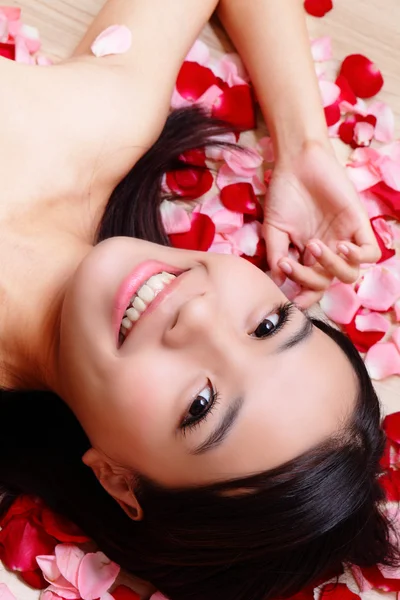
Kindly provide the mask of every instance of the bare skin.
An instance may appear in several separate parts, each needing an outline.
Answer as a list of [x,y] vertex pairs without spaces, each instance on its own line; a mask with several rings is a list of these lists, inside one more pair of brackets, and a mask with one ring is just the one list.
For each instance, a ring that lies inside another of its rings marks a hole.
[[[0,194],[0,248],[5,259],[0,266],[0,329],[2,335],[0,384],[4,387],[53,390],[69,403],[86,430],[94,447],[84,459],[123,508],[141,513],[126,483],[128,470],[138,469],[168,485],[188,485],[266,469],[298,454],[338,430],[353,406],[356,391],[352,371],[337,346],[317,330],[284,358],[277,348],[304,323],[305,317],[297,309],[291,322],[275,337],[260,343],[251,336],[261,320],[276,317],[276,304],[286,300],[266,275],[239,258],[178,251],[131,239],[116,238],[93,248],[94,233],[113,188],[157,138],[167,117],[172,90],[180,64],[217,4],[213,1],[154,0],[151,7],[143,0],[109,0],[73,57],[52,68],[25,67],[0,59],[0,71],[4,93],[0,98],[2,187]],[[130,269],[152,257],[192,271],[190,278],[172,303],[138,325],[128,353],[118,353],[110,338],[108,317],[113,296]],[[313,147],[318,156],[326,156],[326,131],[322,125],[312,130],[305,124],[315,117],[315,82],[306,59],[303,66],[311,100],[301,105],[295,121],[306,125],[295,130],[297,155],[291,154],[275,180],[284,187],[288,172],[294,171],[296,179],[304,182],[311,159],[296,169],[305,148]],[[316,296],[335,274],[355,278],[362,252],[347,261],[334,250],[339,229],[326,242],[319,267],[325,278],[315,284],[315,267],[294,266],[293,278]],[[128,24],[138,45],[124,56],[99,59],[89,55],[90,43],[101,30],[116,22]],[[221,389],[222,401],[209,420],[189,436],[177,438],[178,421],[207,386]],[[237,393],[247,396],[235,429],[220,447],[200,457],[190,452],[201,443],[222,412],[232,406]],[[240,18],[249,28],[257,16],[252,10],[243,21],[245,5],[226,0],[220,4],[221,16],[240,46],[244,43],[236,29]],[[278,91],[263,101],[265,114],[275,126],[277,147],[284,157],[288,138],[278,123],[287,124],[283,106],[276,116],[269,108],[283,100]],[[257,82],[261,58],[252,47],[243,47],[244,57]],[[348,184],[344,174],[337,177],[337,199]],[[281,62],[277,53],[275,62],[265,62],[271,78]],[[273,0],[258,4],[265,14],[273,10]],[[371,256],[376,251],[366,229],[366,237]],[[288,41],[294,24],[287,13]],[[304,33],[300,34],[299,48],[305,50]],[[324,214],[323,204],[317,204],[315,214]],[[308,244],[318,233],[310,228]],[[266,380],[269,393],[260,393]],[[298,389],[311,391],[299,396]],[[272,56],[265,42],[266,56]],[[262,84],[257,93],[263,98]]]

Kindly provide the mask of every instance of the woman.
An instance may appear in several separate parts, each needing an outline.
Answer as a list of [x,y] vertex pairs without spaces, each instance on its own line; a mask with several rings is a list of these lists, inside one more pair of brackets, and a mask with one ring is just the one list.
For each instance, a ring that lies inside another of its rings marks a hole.
[[[240,258],[170,249],[157,217],[162,176],[169,168],[184,168],[178,158],[182,151],[211,144],[211,139],[226,129],[197,110],[176,112],[166,120],[173,84],[184,56],[216,6],[216,1],[174,0],[109,0],[72,59],[49,69],[28,68],[2,61],[2,137],[1,248],[7,259],[1,265],[1,374],[3,417],[8,424],[2,438],[0,478],[4,486],[3,508],[20,492],[35,493],[76,522],[119,564],[155,586],[172,599],[265,599],[288,595],[338,570],[344,561],[362,565],[394,562],[398,554],[389,541],[390,526],[380,511],[379,463],[384,443],[378,401],[359,354],[342,334],[293,306],[266,275]],[[266,208],[264,230],[273,276],[278,283],[285,274],[303,286],[298,305],[308,306],[335,275],[346,281],[355,279],[360,262],[377,259],[378,251],[365,213],[330,148],[299,4],[259,0],[249,3],[227,0],[219,3],[220,16],[246,62],[274,141],[277,163]],[[124,23],[132,30],[134,45],[125,55],[97,59],[89,54],[90,43],[108,24]],[[289,240],[298,245],[304,265],[287,257]]]

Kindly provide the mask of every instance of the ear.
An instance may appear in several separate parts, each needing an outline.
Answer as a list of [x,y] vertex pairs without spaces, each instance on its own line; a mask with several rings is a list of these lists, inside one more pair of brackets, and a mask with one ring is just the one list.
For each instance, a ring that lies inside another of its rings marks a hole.
[[94,448],[90,448],[82,458],[84,464],[90,467],[103,487],[115,500],[132,520],[143,520],[143,511],[130,485],[130,478],[126,470],[113,463],[110,459]]

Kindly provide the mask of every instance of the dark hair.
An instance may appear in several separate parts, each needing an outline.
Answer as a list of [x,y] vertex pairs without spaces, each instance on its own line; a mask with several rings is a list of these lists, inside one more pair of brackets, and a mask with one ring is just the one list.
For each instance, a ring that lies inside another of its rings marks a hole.
[[[353,366],[358,385],[356,409],[340,433],[311,451],[275,469],[240,479],[185,489],[167,489],[135,473],[131,480],[144,510],[144,521],[132,521],[103,489],[91,471],[80,459],[91,444],[77,420],[60,398],[48,392],[0,392],[4,427],[0,441],[0,479],[3,494],[0,508],[4,511],[19,493],[39,495],[51,508],[67,516],[84,530],[109,557],[137,576],[150,582],[172,600],[263,600],[290,595],[339,569],[344,562],[368,567],[378,562],[390,565],[398,562],[398,552],[388,539],[392,527],[382,512],[384,495],[379,483],[380,461],[386,440],[380,425],[379,402],[360,355],[346,336],[322,321],[313,319],[314,324],[338,344]],[[116,235],[132,235],[161,243],[168,243],[159,216],[162,176],[167,170],[186,167],[178,158],[183,151],[213,143],[213,137],[226,130],[226,125],[208,119],[199,109],[184,109],[171,115],[159,140],[133,168],[111,197],[98,233],[99,240]]]

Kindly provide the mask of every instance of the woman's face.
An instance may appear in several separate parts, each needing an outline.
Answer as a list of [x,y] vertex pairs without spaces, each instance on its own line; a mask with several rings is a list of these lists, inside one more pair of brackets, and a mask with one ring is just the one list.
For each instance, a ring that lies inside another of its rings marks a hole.
[[[357,387],[351,365],[335,342],[313,326],[301,311],[285,307],[287,299],[267,275],[245,260],[238,257],[168,248],[140,240],[119,237],[108,240],[95,247],[81,264],[67,290],[62,311],[59,356],[60,391],[81,422],[94,446],[116,462],[167,486],[187,486],[243,476],[275,467],[307,450],[340,429],[354,407]],[[157,261],[184,272],[165,288],[157,303],[140,316],[119,348],[117,331],[122,314],[115,307],[121,300],[121,286],[148,261]]]

